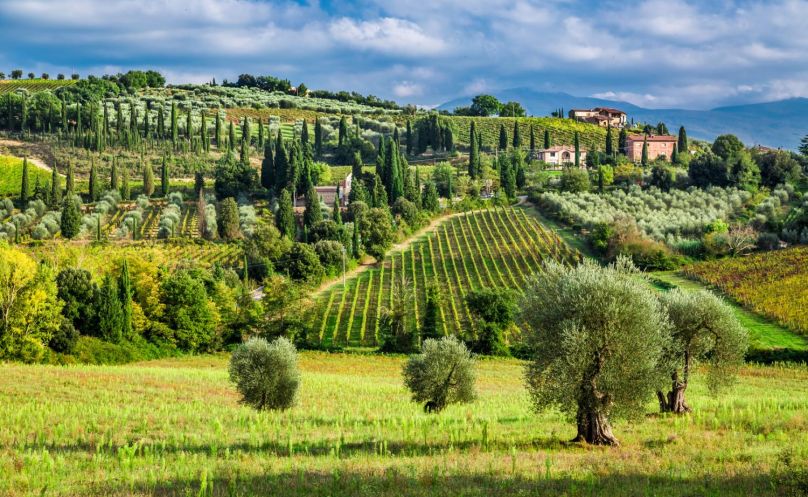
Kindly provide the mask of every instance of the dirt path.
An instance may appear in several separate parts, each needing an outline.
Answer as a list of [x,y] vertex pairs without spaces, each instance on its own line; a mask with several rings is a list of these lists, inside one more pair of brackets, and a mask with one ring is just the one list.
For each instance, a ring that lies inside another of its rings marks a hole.
[[[0,147],[8,148],[10,152],[16,155],[20,155],[18,150],[12,150],[15,149],[22,149],[27,152],[29,151],[26,143],[12,139],[0,138]],[[36,155],[28,154],[23,154],[29,163],[48,172],[52,172],[52,168]]]

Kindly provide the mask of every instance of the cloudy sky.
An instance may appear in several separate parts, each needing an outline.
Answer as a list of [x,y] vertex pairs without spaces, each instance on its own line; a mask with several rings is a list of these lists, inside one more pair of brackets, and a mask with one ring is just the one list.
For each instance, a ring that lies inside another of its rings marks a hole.
[[101,74],[137,68],[157,68],[172,82],[199,82],[234,78],[241,72],[281,76],[313,88],[357,90],[406,103],[434,105],[458,96],[505,88],[523,87],[624,100],[649,108],[677,107],[700,109],[723,104],[766,101],[808,95],[808,1],[784,0],[722,1],[668,0],[622,1],[530,0],[327,0],[320,2],[296,2],[249,0],[0,0],[0,71],[21,68],[26,72]]

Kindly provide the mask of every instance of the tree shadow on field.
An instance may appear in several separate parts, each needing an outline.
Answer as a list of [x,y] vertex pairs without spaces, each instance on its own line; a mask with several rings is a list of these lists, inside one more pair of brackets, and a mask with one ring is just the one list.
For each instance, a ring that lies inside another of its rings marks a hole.
[[439,460],[432,471],[427,470],[417,476],[407,469],[407,474],[396,468],[373,472],[344,472],[335,462],[335,469],[331,473],[304,471],[261,475],[224,476],[210,475],[203,479],[169,481],[143,485],[104,485],[93,487],[90,493],[111,496],[144,495],[163,497],[183,497],[187,495],[222,496],[272,496],[295,497],[323,496],[338,497],[391,497],[446,496],[481,497],[515,495],[533,496],[546,495],[624,497],[653,495],[659,497],[704,496],[739,497],[779,495],[767,474],[761,474],[726,477],[684,479],[642,474],[618,474],[579,479],[563,476],[543,478],[544,468],[537,467],[532,477],[485,473],[462,475],[444,475]]

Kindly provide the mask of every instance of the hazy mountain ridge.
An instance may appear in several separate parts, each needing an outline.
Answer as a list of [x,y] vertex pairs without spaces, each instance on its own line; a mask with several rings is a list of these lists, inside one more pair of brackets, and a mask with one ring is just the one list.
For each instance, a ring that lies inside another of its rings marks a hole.
[[[654,124],[660,121],[664,122],[672,132],[684,125],[690,137],[711,140],[720,134],[731,133],[736,135],[749,146],[758,144],[777,148],[796,149],[802,137],[808,133],[808,98],[793,98],[770,102],[719,107],[707,110],[663,109],[646,109],[627,102],[588,97],[578,97],[562,92],[543,92],[523,87],[490,92],[503,102],[513,100],[520,102],[531,115],[543,116],[562,106],[565,111],[574,108],[587,108],[599,106],[615,107],[625,111],[636,122],[648,122]],[[471,95],[451,100],[439,106],[438,109],[449,110],[470,104]]]

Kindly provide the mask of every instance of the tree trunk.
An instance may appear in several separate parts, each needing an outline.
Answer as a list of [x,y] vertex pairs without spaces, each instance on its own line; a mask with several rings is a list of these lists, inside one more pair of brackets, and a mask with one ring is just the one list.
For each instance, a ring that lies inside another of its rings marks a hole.
[[660,391],[656,391],[659,402],[661,412],[669,412],[679,414],[691,412],[692,410],[687,404],[685,398],[685,393],[687,386],[687,382],[679,380],[678,373],[674,372],[672,376],[672,383],[671,390],[666,394]]
[[579,408],[577,415],[577,436],[571,441],[576,442],[585,442],[594,445],[600,445],[619,446],[619,443],[612,433],[611,427],[607,417],[601,413],[583,410]]

